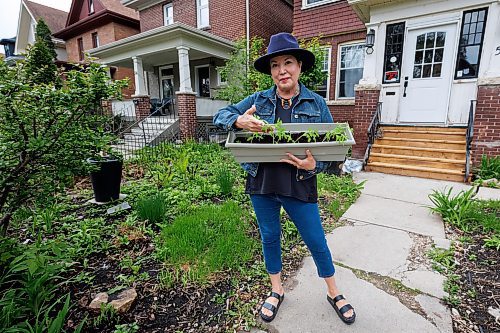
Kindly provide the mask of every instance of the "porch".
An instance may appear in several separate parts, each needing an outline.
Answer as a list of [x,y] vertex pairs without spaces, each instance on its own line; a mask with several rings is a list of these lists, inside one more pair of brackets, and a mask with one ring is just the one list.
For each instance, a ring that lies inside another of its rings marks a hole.
[[168,118],[177,123],[182,140],[199,136],[208,137],[207,122],[216,111],[228,103],[216,99],[217,91],[223,84],[216,68],[223,65],[234,49],[233,42],[198,29],[179,23],[175,23],[170,25],[151,30],[90,50],[91,56],[98,58],[100,62],[106,65],[132,68],[134,72],[135,92],[130,101],[113,101],[113,114],[122,115],[124,120],[131,121],[137,125],[146,118]]

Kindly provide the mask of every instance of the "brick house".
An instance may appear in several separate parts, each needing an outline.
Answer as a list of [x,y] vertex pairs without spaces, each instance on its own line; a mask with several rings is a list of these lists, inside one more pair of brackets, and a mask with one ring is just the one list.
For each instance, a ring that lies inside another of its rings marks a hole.
[[[491,0],[458,0],[454,1],[432,0],[425,1],[411,0],[295,0],[294,19],[294,32],[298,37],[307,38],[320,35],[328,47],[325,57],[325,70],[329,71],[329,82],[325,82],[322,92],[336,121],[349,122],[355,133],[356,144],[352,153],[354,158],[365,159],[368,170],[398,174],[459,181],[468,180],[471,164],[477,164],[483,154],[497,157],[500,151],[500,2]],[[371,140],[367,135],[368,128],[373,130]]]
[[133,101],[135,105],[136,119],[140,119],[150,115],[151,101],[160,101],[168,104],[179,115],[181,138],[195,137],[200,119],[210,119],[215,112],[228,103],[214,99],[217,88],[224,84],[215,68],[223,65],[234,49],[236,39],[243,37],[258,35],[265,38],[280,31],[292,31],[293,4],[286,0],[251,0],[228,3],[220,0],[196,0],[192,1],[180,0],[122,0],[122,4],[131,9],[137,10],[140,18],[140,33],[136,35],[90,50],[90,54],[100,59],[102,63],[112,66],[128,67],[134,70],[135,90]]
[[51,31],[53,35],[52,41],[54,42],[57,55],[57,61],[60,63],[65,63],[68,59],[65,41],[55,36],[55,32],[56,32],[63,28],[68,14],[67,12],[50,7],[26,0],[22,0],[20,6],[20,12],[18,21],[17,34],[15,44],[14,55],[20,55],[26,52],[29,45],[33,45],[35,41],[36,26],[39,19],[43,19]]
[[366,148],[362,143],[366,138],[366,132],[356,130],[363,126],[368,127],[363,123],[371,121],[371,109],[369,119],[364,117],[363,113],[355,112],[355,98],[354,86],[362,78],[365,46],[366,27],[346,0],[336,1],[294,0],[294,22],[293,31],[295,36],[302,39],[309,39],[313,37],[321,37],[321,44],[325,45],[324,71],[328,72],[328,79],[315,91],[325,98],[335,122],[348,122],[354,129],[354,133],[357,144],[352,148],[355,156],[363,155]]
[[[120,40],[139,33],[140,26],[138,13],[133,10],[122,5],[119,0],[73,0],[70,11],[65,21],[65,25],[53,35],[66,42],[68,61],[72,63],[85,63],[85,54],[88,50]],[[130,97],[135,90],[133,78],[133,72],[130,68],[115,66],[111,66],[110,71],[111,79],[116,79],[131,78],[130,84],[123,92],[125,97]]]

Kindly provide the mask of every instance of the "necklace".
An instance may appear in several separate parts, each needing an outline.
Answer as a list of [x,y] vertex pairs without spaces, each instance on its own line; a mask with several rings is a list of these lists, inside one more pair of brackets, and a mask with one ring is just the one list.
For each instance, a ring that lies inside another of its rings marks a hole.
[[277,90],[276,89],[276,94],[278,98],[279,98],[281,102],[282,108],[286,110],[290,109],[291,106],[294,98],[300,93],[300,88],[299,90],[298,86],[294,94],[291,98],[287,99],[280,96]]

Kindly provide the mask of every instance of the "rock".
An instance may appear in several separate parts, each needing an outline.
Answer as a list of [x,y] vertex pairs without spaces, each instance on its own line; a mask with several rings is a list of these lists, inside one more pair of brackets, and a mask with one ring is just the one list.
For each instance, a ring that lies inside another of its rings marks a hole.
[[452,309],[451,311],[453,316],[455,317],[459,317],[460,315],[457,309],[453,308]]
[[108,299],[109,297],[107,293],[103,292],[102,293],[98,293],[95,297],[91,302],[88,307],[91,309],[96,310],[100,310],[101,306],[101,304],[105,304],[108,303]]
[[137,297],[137,293],[134,287],[123,291],[118,294],[116,299],[110,302],[110,304],[114,307],[116,311],[120,313],[124,313],[128,311],[133,303]]
[[496,309],[490,306],[489,308],[488,306],[488,313],[494,317],[495,317],[495,321],[499,321],[500,319],[500,308],[498,308]]

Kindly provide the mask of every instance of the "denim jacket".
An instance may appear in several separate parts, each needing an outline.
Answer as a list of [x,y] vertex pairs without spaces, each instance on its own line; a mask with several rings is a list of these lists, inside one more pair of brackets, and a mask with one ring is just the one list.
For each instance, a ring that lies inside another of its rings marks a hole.
[[[239,115],[241,115],[254,105],[256,106],[256,114],[263,120],[269,123],[275,123],[276,99],[276,85],[270,89],[254,93],[238,103],[221,109],[214,115],[213,120],[215,125],[228,131],[237,129],[233,126]],[[333,122],[333,118],[327,106],[325,101],[322,97],[306,88],[301,82],[300,85],[300,92],[298,96],[298,100],[291,110],[291,123],[329,123]],[[311,177],[315,174],[325,170],[329,166],[327,162],[316,161],[316,167],[314,171],[309,171],[298,169],[297,174],[297,180],[303,180]],[[251,176],[255,177],[258,169],[258,163],[241,163],[243,169],[248,172]]]

